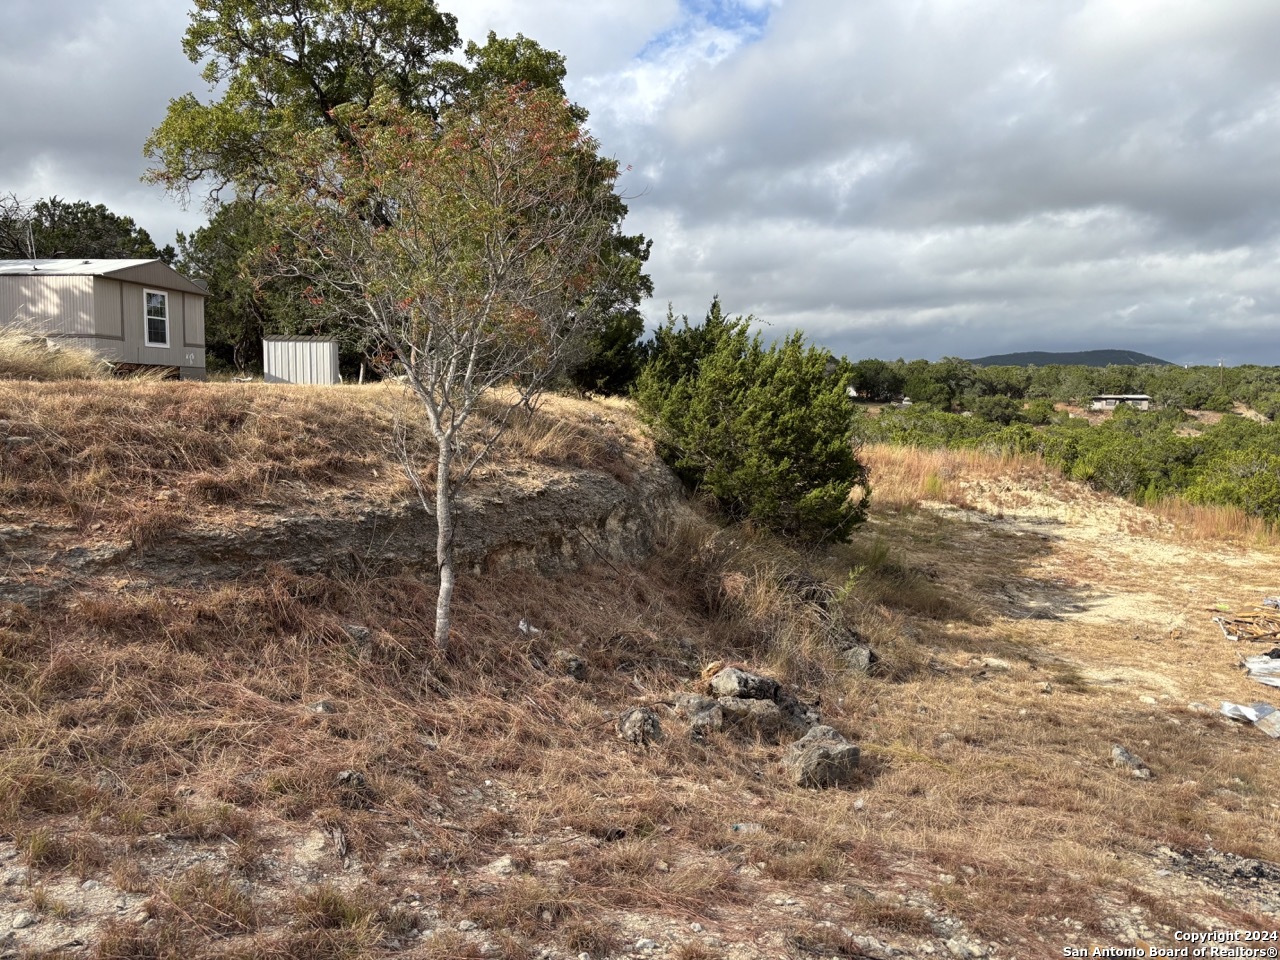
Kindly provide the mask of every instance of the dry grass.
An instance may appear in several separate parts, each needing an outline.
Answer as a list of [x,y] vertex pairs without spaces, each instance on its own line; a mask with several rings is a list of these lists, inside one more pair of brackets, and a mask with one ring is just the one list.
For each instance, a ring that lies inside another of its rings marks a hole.
[[[199,517],[232,522],[226,511],[268,501],[280,506],[313,504],[319,491],[356,492],[372,500],[387,501],[413,495],[396,452],[396,422],[407,423],[412,449],[428,483],[433,477],[434,448],[419,411],[400,386],[309,387],[133,381],[77,384],[0,384],[0,415],[11,438],[0,474],[0,508],[47,511],[86,528],[99,523],[104,533],[122,533],[141,545]],[[634,472],[635,456],[647,450],[633,421],[610,405],[553,397],[534,412],[517,411],[492,454],[505,471],[522,462],[531,467],[587,468],[627,478]],[[481,430],[491,425],[483,409],[476,422]]]
[[54,340],[28,334],[20,322],[12,321],[6,326],[0,327],[0,380],[42,381],[97,380],[110,376],[110,367],[90,351],[61,344]]
[[1231,542],[1253,547],[1272,548],[1280,545],[1280,529],[1258,517],[1249,515],[1238,507],[1218,505],[1194,504],[1180,498],[1173,497],[1164,499],[1149,507],[1155,514],[1172,524],[1182,539],[1205,542]]
[[[277,568],[248,580],[188,588],[88,577],[67,604],[0,612],[0,827],[48,890],[64,874],[83,874],[150,897],[151,927],[123,919],[99,932],[97,957],[350,957],[393,952],[393,940],[420,957],[537,956],[543,949],[614,956],[650,925],[671,933],[670,956],[859,954],[850,932],[943,951],[936,918],[944,914],[1007,956],[1061,955],[1064,916],[1104,942],[1117,915],[1233,928],[1273,923],[1234,889],[1229,902],[1161,884],[1149,855],[1159,845],[1280,860],[1273,741],[1189,709],[1190,700],[1256,699],[1204,611],[1204,600],[1280,578],[1273,555],[1188,553],[1112,521],[1138,509],[1085,496],[1027,464],[891,456],[873,450],[878,496],[893,476],[912,496],[878,506],[853,543],[815,555],[746,529],[720,530],[696,518],[670,526],[649,562],[547,579],[523,572],[460,582],[454,645],[446,656],[430,644],[433,585],[408,575],[302,575]],[[727,732],[694,743],[664,701],[702,687],[704,671],[720,662],[771,674],[864,748],[862,775],[849,789],[815,792],[790,787],[779,762],[782,746]],[[310,420],[336,460],[279,465],[314,491],[372,481],[380,409],[333,394],[179,385],[172,395],[105,384],[116,401],[249,411],[222,441],[238,457],[268,450],[266,427],[287,446],[286,418],[314,400]],[[557,399],[510,436],[507,467],[584,458],[599,470],[636,454],[625,410]],[[210,428],[189,442],[187,459],[168,466],[132,453],[111,470],[181,491],[219,457]],[[616,740],[612,718],[637,703],[655,707],[668,736],[644,749]],[[1110,766],[1110,744],[1125,743],[1157,773],[1146,783]],[[869,675],[846,667],[839,653],[860,640],[880,657]],[[587,662],[585,682],[562,675],[552,654],[566,648]],[[943,484],[941,504],[910,509],[931,473]],[[1008,587],[1045,598],[1054,617],[1032,617]],[[1000,495],[1006,519],[953,507]],[[1111,620],[1102,615],[1130,593],[1142,599]],[[1074,525],[1106,507],[1097,536]],[[693,921],[716,933],[724,950],[689,932]],[[1081,571],[1112,570],[1106,582],[1087,589]],[[362,644],[342,628],[355,622],[371,630]],[[527,636],[515,627],[525,617],[544,632]],[[627,449],[613,462],[605,440]],[[335,713],[306,709],[323,698]]]

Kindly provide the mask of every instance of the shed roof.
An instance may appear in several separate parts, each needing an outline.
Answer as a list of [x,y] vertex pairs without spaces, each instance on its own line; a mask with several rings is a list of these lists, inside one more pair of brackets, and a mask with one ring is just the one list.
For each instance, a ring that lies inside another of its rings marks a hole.
[[140,283],[159,283],[157,273],[164,277],[163,285],[174,290],[208,296],[208,291],[158,259],[26,259],[22,260],[0,260],[0,276],[100,276]]

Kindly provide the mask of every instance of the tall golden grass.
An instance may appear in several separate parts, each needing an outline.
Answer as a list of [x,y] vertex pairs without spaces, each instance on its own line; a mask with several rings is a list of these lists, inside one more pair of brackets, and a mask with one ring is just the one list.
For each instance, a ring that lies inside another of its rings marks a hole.
[[102,379],[110,374],[110,366],[88,350],[59,344],[55,341],[32,335],[25,330],[22,324],[15,321],[0,328],[0,379],[32,381],[56,381]]
[[[862,456],[869,470],[875,506],[891,510],[914,510],[924,502],[945,503],[961,507],[975,506],[974,485],[998,483],[1031,486],[1039,490],[1051,489],[1062,498],[1077,499],[1083,492],[1077,483],[1068,479],[1038,456],[1004,452],[994,453],[971,449],[938,449],[876,444],[862,447]],[[1174,495],[1135,509],[1146,509],[1154,517],[1167,522],[1175,538],[1192,542],[1221,542],[1260,547],[1280,546],[1280,529],[1264,520],[1229,505],[1195,504]]]

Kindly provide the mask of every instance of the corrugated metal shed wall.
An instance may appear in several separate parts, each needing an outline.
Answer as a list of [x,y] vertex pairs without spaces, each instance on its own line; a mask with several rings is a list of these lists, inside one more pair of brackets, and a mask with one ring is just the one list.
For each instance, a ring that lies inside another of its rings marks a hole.
[[339,383],[337,342],[331,339],[303,337],[263,338],[264,380],[269,383],[319,384],[330,385]]

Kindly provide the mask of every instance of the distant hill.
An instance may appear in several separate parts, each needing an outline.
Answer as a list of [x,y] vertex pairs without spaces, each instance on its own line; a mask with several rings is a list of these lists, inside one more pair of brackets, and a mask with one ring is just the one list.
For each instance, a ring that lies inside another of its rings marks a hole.
[[1096,367],[1104,367],[1110,365],[1174,365],[1168,361],[1133,351],[1104,349],[1087,351],[1061,352],[1030,351],[989,356],[968,361],[976,366],[1021,366],[1072,365]]

